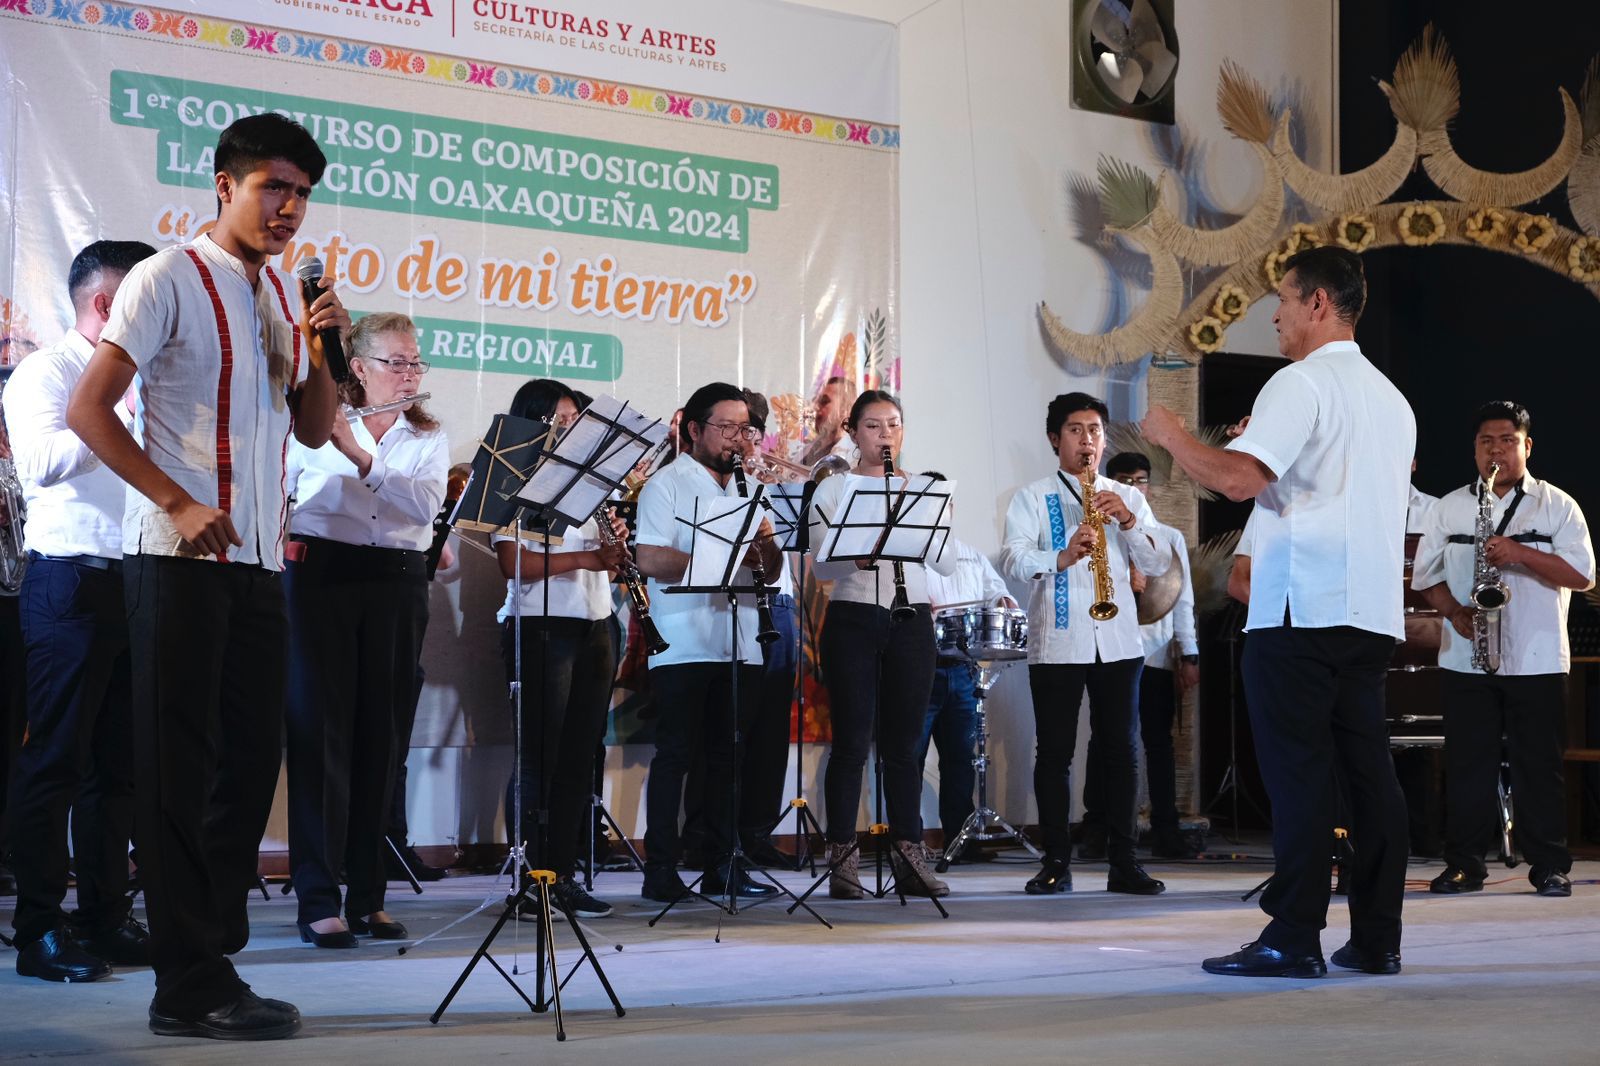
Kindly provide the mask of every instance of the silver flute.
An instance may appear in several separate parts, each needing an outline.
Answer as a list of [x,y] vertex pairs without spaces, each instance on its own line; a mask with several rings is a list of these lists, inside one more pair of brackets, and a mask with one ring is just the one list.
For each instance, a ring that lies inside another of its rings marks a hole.
[[404,408],[414,403],[419,403],[430,398],[432,393],[422,393],[414,396],[404,397],[382,404],[348,409],[345,415],[347,422],[353,423],[362,418]]

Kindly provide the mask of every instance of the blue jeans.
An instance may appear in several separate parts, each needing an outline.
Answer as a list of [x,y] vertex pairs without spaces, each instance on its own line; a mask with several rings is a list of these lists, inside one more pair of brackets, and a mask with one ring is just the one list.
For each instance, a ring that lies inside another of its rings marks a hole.
[[918,757],[919,766],[925,764],[930,739],[937,745],[939,757],[939,816],[947,845],[953,840],[974,808],[973,796],[976,783],[976,773],[973,762],[977,733],[976,697],[975,693],[976,669],[968,663],[942,663],[936,670],[923,728]]

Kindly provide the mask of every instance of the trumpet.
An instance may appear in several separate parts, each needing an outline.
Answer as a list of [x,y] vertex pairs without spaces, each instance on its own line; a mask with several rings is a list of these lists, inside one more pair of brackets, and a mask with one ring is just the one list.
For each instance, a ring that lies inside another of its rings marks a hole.
[[387,403],[355,408],[347,408],[345,412],[346,421],[352,424],[362,418],[404,408],[412,404],[422,402],[431,398],[431,393],[422,393],[412,396],[402,397]]

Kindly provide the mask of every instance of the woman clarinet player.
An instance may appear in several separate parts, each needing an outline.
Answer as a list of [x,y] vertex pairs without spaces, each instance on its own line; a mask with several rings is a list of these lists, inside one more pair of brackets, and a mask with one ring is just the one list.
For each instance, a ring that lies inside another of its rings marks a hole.
[[[816,579],[834,582],[820,640],[821,666],[831,699],[833,747],[824,782],[831,898],[862,899],[858,852],[844,855],[855,840],[863,771],[876,726],[896,882],[904,895],[948,895],[948,885],[934,876],[923,850],[920,811],[922,776],[919,750],[923,722],[936,670],[936,643],[923,563],[869,565],[868,561],[814,562]],[[852,473],[876,479],[895,473],[904,434],[902,403],[887,391],[871,390],[859,394],[844,425],[860,454]],[[822,481],[813,496],[811,542],[814,551],[824,545],[829,522],[838,520],[848,479],[836,476]],[[956,560],[952,553],[930,558],[927,564],[940,574],[954,573]],[[907,617],[894,618],[897,587],[903,586]]]
[[[352,379],[340,387],[342,401],[355,410],[335,418],[331,441],[314,451],[292,441],[285,470],[292,507],[285,584],[290,640],[287,752],[290,861],[302,939],[321,948],[353,948],[358,935],[403,940],[407,931],[385,912],[384,835],[398,745],[409,742],[399,725],[408,717],[422,635],[427,621],[427,552],[433,536],[432,523],[445,497],[449,461],[446,434],[415,398],[429,365],[420,359],[415,325],[402,313],[378,313],[365,316],[350,333]],[[341,912],[340,873],[348,886]]]
[[[595,751],[604,732],[616,662],[610,584],[619,567],[628,563],[626,527],[606,511],[577,527],[564,530],[547,555],[543,545],[521,542],[509,535],[495,535],[493,542],[501,571],[507,582],[507,597],[496,618],[502,625],[502,649],[508,680],[516,680],[517,614],[521,619],[521,829],[530,868],[554,871],[551,905],[585,919],[610,916],[611,905],[590,895],[573,877],[580,838],[591,797]],[[557,430],[565,430],[580,412],[573,390],[553,379],[534,379],[520,387],[508,412],[515,417],[551,422]],[[515,772],[506,789],[507,833],[514,833],[518,779]],[[527,896],[516,917],[534,921],[539,911],[533,896]],[[615,543],[606,545],[596,522],[610,521]],[[538,830],[540,809],[546,812],[544,840]]]

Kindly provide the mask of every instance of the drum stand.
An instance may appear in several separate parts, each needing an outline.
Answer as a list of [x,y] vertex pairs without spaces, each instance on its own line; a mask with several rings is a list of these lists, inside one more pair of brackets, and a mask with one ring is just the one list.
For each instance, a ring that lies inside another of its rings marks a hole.
[[999,669],[1006,664],[978,660],[974,693],[976,700],[976,752],[973,762],[977,779],[977,806],[967,817],[954,839],[948,843],[936,865],[936,872],[946,872],[954,858],[959,855],[969,839],[980,842],[1009,839],[1017,841],[1036,859],[1042,860],[1044,856],[1021,832],[1005,820],[988,804],[987,787],[987,771],[989,764],[987,752],[986,697],[999,676]]

